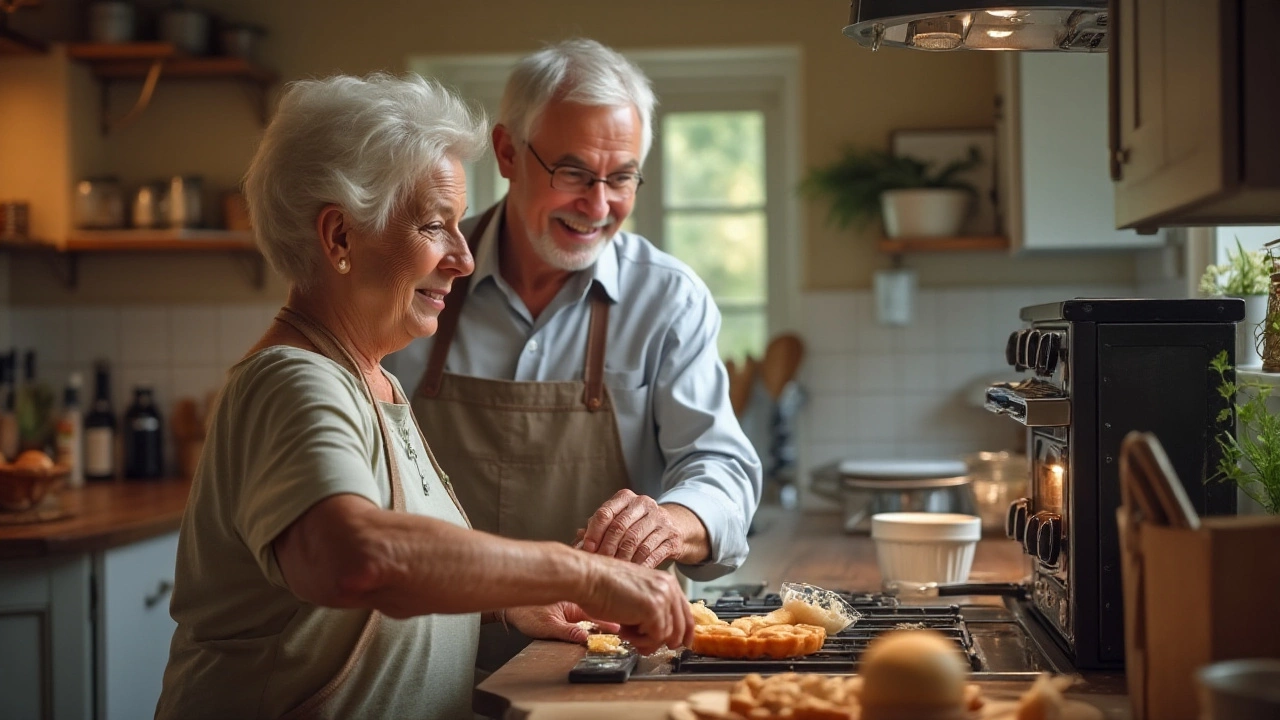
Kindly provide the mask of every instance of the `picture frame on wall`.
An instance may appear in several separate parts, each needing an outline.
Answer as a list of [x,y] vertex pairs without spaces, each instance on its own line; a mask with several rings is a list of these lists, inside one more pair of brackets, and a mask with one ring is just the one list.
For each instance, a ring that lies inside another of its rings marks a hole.
[[996,185],[995,128],[967,128],[960,129],[898,130],[891,133],[891,151],[894,156],[908,156],[930,164],[930,171],[935,172],[950,162],[967,158],[970,147],[977,147],[982,161],[974,168],[961,174],[957,177],[969,183],[976,189],[975,207],[963,226],[962,236],[996,236],[999,231]]

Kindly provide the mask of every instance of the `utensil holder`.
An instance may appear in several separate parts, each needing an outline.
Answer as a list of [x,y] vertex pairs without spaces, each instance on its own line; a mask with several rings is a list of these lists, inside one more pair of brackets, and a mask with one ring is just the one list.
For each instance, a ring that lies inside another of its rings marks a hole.
[[1195,720],[1199,717],[1195,673],[1200,666],[1226,659],[1280,656],[1280,624],[1274,621],[1275,590],[1280,586],[1280,556],[1270,550],[1280,546],[1280,518],[1267,516],[1214,517],[1204,519],[1198,529],[1182,529],[1135,521],[1128,507],[1121,506],[1116,513],[1120,532],[1126,651],[1126,672],[1134,720]]

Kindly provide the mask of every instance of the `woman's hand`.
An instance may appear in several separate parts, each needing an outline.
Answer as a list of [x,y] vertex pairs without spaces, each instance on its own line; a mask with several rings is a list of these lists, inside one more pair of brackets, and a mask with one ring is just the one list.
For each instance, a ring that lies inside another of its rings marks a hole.
[[687,645],[692,641],[694,623],[688,602],[674,575],[614,559],[597,556],[585,556],[590,562],[585,595],[578,602],[589,615],[620,624],[619,635],[630,642],[644,655],[663,647],[675,648]]
[[591,617],[579,606],[570,602],[558,602],[549,605],[508,608],[505,612],[505,621],[530,638],[560,640],[581,644],[587,641],[589,632],[576,624],[581,621],[594,622],[599,630],[610,633],[617,633],[620,627],[614,623],[600,621]]

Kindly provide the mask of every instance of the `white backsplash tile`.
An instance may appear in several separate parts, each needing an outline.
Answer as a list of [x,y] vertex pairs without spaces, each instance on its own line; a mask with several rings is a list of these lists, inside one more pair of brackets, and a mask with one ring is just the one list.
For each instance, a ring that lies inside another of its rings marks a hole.
[[28,350],[35,350],[36,372],[43,375],[43,368],[67,365],[70,355],[70,321],[67,309],[60,307],[43,308],[15,308],[12,313],[13,343],[18,352],[17,356],[16,377],[20,380],[24,371],[24,358]]
[[158,308],[128,306],[120,310],[120,363],[125,366],[139,365],[156,366],[166,366],[170,364],[172,353],[170,338],[170,313],[168,308]]
[[200,305],[194,306],[174,307],[169,314],[170,324],[171,359],[175,366],[203,365],[216,365],[220,363],[218,348],[219,309],[214,305]]
[[[868,291],[822,291],[803,294],[801,333],[808,351],[799,379],[808,396],[797,425],[801,473],[806,484],[808,468],[841,458],[957,458],[968,452],[1012,447],[1020,431],[1014,423],[981,410],[974,394],[980,380],[1014,373],[1003,362],[1004,339],[1020,326],[1017,310],[1025,305],[1077,297],[1134,295],[1132,287],[1041,287],[925,289],[919,291],[912,325],[886,328],[875,321],[873,295]],[[132,398],[132,385],[147,384],[156,390],[167,425],[176,398],[199,397],[221,386],[226,372],[259,338],[279,308],[274,304],[9,308],[5,323],[12,346],[36,348],[40,376],[60,390],[72,370],[84,373],[84,402],[92,398],[92,361],[103,357],[112,363],[114,408],[122,415]]]
[[230,305],[220,307],[218,311],[217,334],[218,363],[228,367],[243,357],[248,350],[258,341],[267,328],[262,308],[258,305]]
[[121,314],[118,307],[87,307],[72,309],[70,314],[71,330],[71,363],[79,367],[86,368],[99,360],[105,360],[113,366],[119,363],[121,349]]

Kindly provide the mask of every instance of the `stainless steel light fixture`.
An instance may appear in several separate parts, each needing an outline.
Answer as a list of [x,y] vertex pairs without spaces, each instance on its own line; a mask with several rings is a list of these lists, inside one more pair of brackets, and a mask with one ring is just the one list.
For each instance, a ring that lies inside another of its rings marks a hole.
[[1036,50],[1086,52],[1105,52],[1108,47],[1108,0],[851,0],[850,23],[842,30],[845,35],[874,51],[885,45],[935,51],[966,49],[981,50]]

